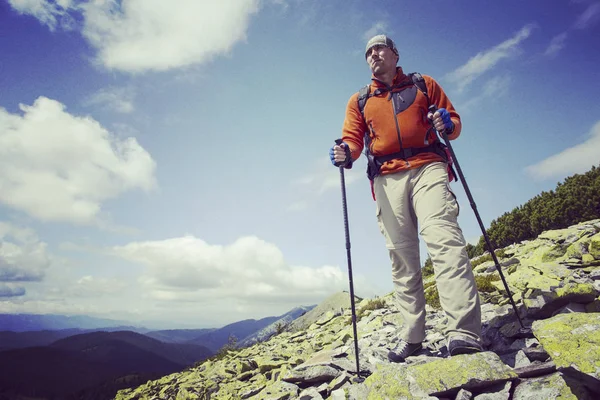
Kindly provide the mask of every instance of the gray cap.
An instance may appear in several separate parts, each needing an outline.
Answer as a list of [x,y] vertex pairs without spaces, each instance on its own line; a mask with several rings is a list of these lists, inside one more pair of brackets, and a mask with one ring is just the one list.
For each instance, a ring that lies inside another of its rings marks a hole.
[[397,55],[398,55],[398,51],[392,39],[385,35],[381,34],[375,36],[368,41],[365,50],[365,58],[367,53],[373,46],[379,45],[383,45],[389,48]]

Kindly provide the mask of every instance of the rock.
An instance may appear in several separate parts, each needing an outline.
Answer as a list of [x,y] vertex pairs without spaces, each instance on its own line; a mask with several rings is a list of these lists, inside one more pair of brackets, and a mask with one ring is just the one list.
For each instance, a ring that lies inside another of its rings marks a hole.
[[457,394],[454,400],[471,400],[473,395],[472,394],[472,393],[464,389],[460,389],[460,390]]
[[578,313],[571,313],[567,314],[560,314],[547,320],[535,321],[533,325],[533,332],[541,344],[548,353],[558,368],[578,377],[593,390],[600,391],[600,314]]
[[561,287],[557,287],[553,290],[543,290],[537,289],[531,293],[529,298],[524,298],[523,302],[527,310],[527,316],[531,318],[546,318],[550,316],[557,310],[571,302],[584,303],[588,303],[594,300],[598,295],[598,291],[593,284],[585,283],[567,282]]
[[482,388],[517,377],[510,367],[506,366],[497,355],[491,352],[483,352],[478,354],[456,356],[446,359],[439,359],[426,363],[414,365],[400,366],[391,364],[379,366],[370,377],[366,379],[365,384],[371,392],[375,392],[380,396],[392,398],[399,398],[404,397],[411,399],[421,396],[441,396],[453,392],[457,392],[461,388],[469,390]]
[[293,384],[288,383],[279,381],[279,382],[267,387],[257,395],[260,398],[272,400],[284,400],[297,397],[299,391],[299,387]]
[[521,368],[529,366],[531,362],[524,351],[520,350],[516,353],[515,357],[514,368]]
[[535,362],[523,367],[517,368],[514,370],[520,378],[526,378],[535,377],[543,375],[547,375],[556,371],[556,365],[552,361],[543,363]]
[[565,306],[560,309],[556,311],[552,314],[553,316],[558,314],[569,313],[579,312],[580,313],[585,313],[586,311],[586,307],[584,304],[578,303],[573,303],[571,302]]
[[287,373],[282,379],[283,381],[291,383],[296,383],[311,384],[329,381],[337,377],[342,373],[337,369],[330,366],[318,365],[316,366],[308,367],[300,369],[295,368]]
[[589,254],[592,255],[595,260],[600,260],[600,233],[598,233],[590,238],[589,249]]
[[577,398],[572,392],[560,373],[554,373],[554,374],[542,377],[534,378],[523,381],[517,386],[513,395],[513,400],[549,399],[573,400],[577,400]]
[[507,381],[507,382],[488,388],[485,393],[480,394],[475,396],[474,400],[510,400],[510,392],[512,385],[512,381]]
[[313,387],[305,389],[301,392],[298,398],[300,400],[323,400],[323,398],[321,394]]

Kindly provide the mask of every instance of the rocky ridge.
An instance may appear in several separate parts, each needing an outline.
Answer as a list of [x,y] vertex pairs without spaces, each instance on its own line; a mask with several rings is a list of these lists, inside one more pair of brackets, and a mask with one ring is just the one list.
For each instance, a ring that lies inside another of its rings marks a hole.
[[[397,340],[396,336],[402,321],[391,294],[380,298],[357,300],[359,360],[362,380],[357,378],[349,296],[345,292],[345,302],[339,303],[340,294],[335,294],[335,307],[318,307],[306,314],[293,331],[284,332],[252,347],[231,351],[220,360],[208,360],[195,367],[117,394],[116,399],[360,399],[441,399],[464,400],[555,399],[598,399],[600,394],[600,220],[593,220],[564,229],[544,232],[536,239],[504,248],[499,260],[522,319],[529,331],[522,330],[508,299],[493,261],[472,260],[482,301],[484,353],[449,357],[445,345],[443,312],[428,305],[426,338],[423,351],[403,363],[389,363],[386,352]],[[430,293],[436,289],[431,277],[424,282]]]

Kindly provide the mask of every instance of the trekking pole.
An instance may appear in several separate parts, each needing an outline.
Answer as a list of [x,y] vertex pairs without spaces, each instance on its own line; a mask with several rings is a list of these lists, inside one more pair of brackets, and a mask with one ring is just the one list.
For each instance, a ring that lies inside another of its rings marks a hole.
[[[359,357],[359,353],[357,333],[356,319],[355,304],[352,273],[351,252],[351,246],[349,233],[349,229],[346,194],[344,170],[344,166],[339,166],[341,185],[343,209],[344,224],[345,230],[345,240],[347,257],[349,281],[351,306],[353,330],[356,359],[356,372],[357,376],[354,381],[357,382],[362,382],[364,379],[360,377]],[[342,144],[342,139],[336,139],[335,142],[338,146]]]
[[[529,329],[525,327],[521,319],[516,305],[509,287],[500,266],[493,247],[484,227],[483,223],[478,212],[475,202],[472,196],[463,174],[447,134],[444,130],[441,134],[449,150],[456,167],[460,179],[475,215],[481,230],[498,272],[501,278],[516,316],[521,326],[523,332],[529,331]],[[437,107],[434,105],[429,106],[429,111],[433,114],[437,111]]]

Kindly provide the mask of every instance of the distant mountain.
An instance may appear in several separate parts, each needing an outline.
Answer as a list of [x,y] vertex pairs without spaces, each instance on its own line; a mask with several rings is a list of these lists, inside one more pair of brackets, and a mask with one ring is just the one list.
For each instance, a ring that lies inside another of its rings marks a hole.
[[275,334],[280,330],[284,329],[290,325],[295,320],[314,308],[315,308],[315,304],[311,306],[307,306],[297,307],[285,314],[284,314],[270,324],[258,331],[257,331],[238,342],[238,347],[246,347],[256,344],[254,343],[265,341]]
[[60,339],[82,333],[86,332],[79,329],[65,329],[54,331],[47,330],[41,331],[18,332],[8,331],[0,331],[0,351],[30,347],[46,346]]
[[213,354],[207,349],[196,345],[163,343],[157,340],[132,332],[93,332],[61,339],[47,347],[34,347],[0,352],[0,397],[17,398],[17,394],[23,396],[57,398],[71,397],[96,399],[111,398],[118,389],[145,382],[152,377],[156,378],[181,370],[195,362],[205,359]]
[[164,330],[152,331],[145,333],[145,335],[164,342],[171,343],[185,343],[198,337],[202,335],[217,330],[214,328],[209,329],[180,329]]
[[123,330],[128,330],[137,331],[141,333],[149,331],[146,329],[129,326],[129,322],[109,319],[98,318],[81,315],[77,316],[56,315],[52,314],[43,315],[31,314],[0,314],[0,331],[8,331],[19,332],[32,331],[51,330],[74,329],[74,328],[85,329],[111,328],[119,327]]
[[228,343],[230,336],[235,337],[239,346],[246,341],[251,342],[252,338],[256,339],[262,330],[277,323],[277,321],[285,320],[290,322],[308,310],[312,309],[315,306],[299,307],[287,313],[280,316],[267,317],[259,320],[250,319],[239,321],[211,331],[204,333],[188,342],[201,345],[208,347],[211,351],[216,352],[226,344]]
[[185,367],[193,364],[194,362],[208,358],[214,353],[204,346],[187,343],[182,344],[178,343],[165,343],[145,335],[129,331],[119,331],[117,332],[95,332],[71,336],[57,341],[51,345],[51,347],[74,351],[85,352],[89,357],[102,361],[106,361],[107,356],[112,357],[111,352],[115,343],[123,343],[138,348]]
[[0,351],[12,349],[50,345],[56,341],[64,338],[80,334],[101,331],[119,331],[124,330],[123,327],[106,327],[108,328],[88,329],[69,329],[53,330],[31,331],[20,332],[6,331],[0,331]]

